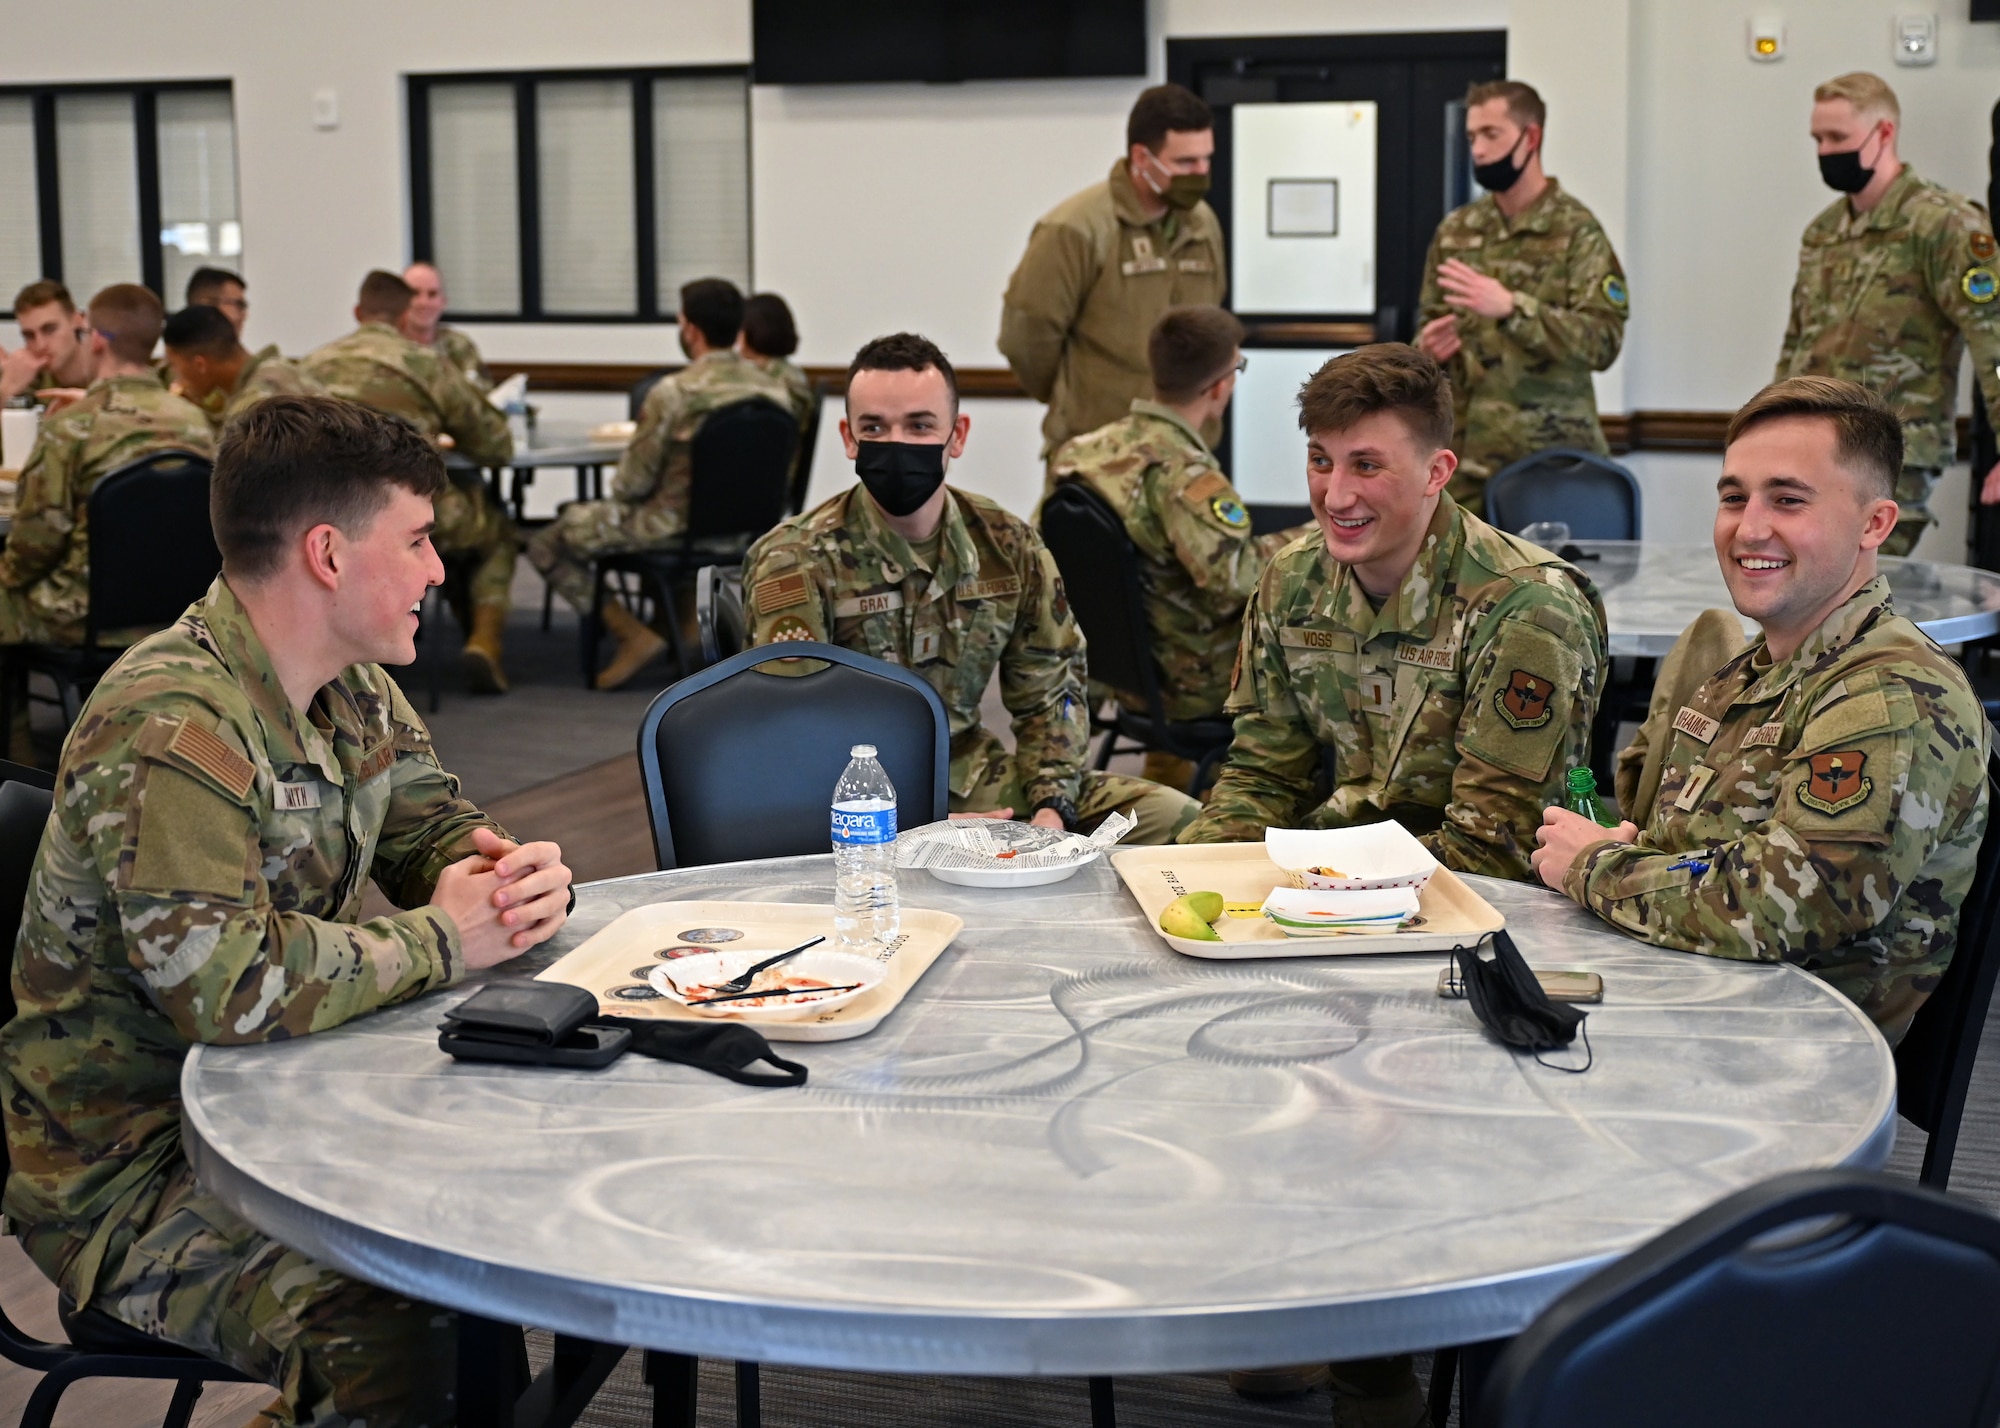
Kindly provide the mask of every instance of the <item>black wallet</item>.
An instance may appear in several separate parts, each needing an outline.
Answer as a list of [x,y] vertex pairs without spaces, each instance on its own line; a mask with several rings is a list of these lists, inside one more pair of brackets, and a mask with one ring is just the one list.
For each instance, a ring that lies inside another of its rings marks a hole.
[[496,982],[485,986],[450,1011],[440,1026],[439,1048],[460,1060],[589,1069],[606,1066],[628,1050],[633,1034],[627,1028],[585,1025],[599,1014],[597,998],[584,989],[568,984],[527,980]]

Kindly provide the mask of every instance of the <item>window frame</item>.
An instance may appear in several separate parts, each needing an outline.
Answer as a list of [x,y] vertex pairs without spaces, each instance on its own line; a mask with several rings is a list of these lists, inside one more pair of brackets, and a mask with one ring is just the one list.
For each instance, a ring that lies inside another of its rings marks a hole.
[[[35,136],[36,193],[42,278],[64,281],[56,108],[58,97],[82,94],[121,94],[130,97],[133,107],[141,282],[164,299],[165,262],[161,234],[160,158],[158,144],[157,100],[164,92],[215,91],[230,96],[232,139],[235,125],[233,81],[226,77],[205,79],[27,84],[0,84],[0,97],[26,97],[31,101]],[[237,198],[240,212],[240,145]],[[79,302],[87,301],[89,294],[78,294]]]
[[[428,263],[435,262],[435,222],[431,162],[430,94],[434,89],[455,85],[510,85],[514,92],[520,309],[516,311],[475,311],[447,307],[444,319],[462,323],[590,325],[658,325],[678,321],[677,308],[663,304],[678,296],[659,292],[653,82],[694,78],[731,78],[743,81],[746,257],[752,275],[755,266],[754,199],[750,69],[744,64],[463,71],[406,74],[405,80],[412,259]],[[543,305],[537,84],[606,80],[628,82],[632,95],[637,307],[633,313],[549,313]]]

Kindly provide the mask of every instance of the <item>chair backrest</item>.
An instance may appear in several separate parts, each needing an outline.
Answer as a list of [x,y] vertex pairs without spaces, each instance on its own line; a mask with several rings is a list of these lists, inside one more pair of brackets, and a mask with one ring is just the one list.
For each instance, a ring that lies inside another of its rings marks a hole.
[[741,566],[710,566],[699,568],[695,578],[696,620],[704,668],[745,648],[747,632],[742,596]]
[[205,593],[222,568],[209,516],[210,460],[181,450],[150,454],[106,474],[89,494],[89,584],[86,645],[94,645],[97,632],[135,627],[165,628]]
[[719,536],[761,535],[784,518],[793,458],[801,431],[790,410],[761,398],[753,398],[718,407],[704,419],[691,441],[689,516],[683,543]]
[[1066,596],[1086,639],[1090,679],[1144,699],[1151,717],[1161,720],[1162,702],[1139,557],[1120,519],[1104,498],[1079,481],[1060,484],[1042,505],[1040,532],[1062,575]]
[[[660,869],[829,851],[831,795],[856,743],[872,743],[898,794],[899,820],[904,827],[944,819],[948,810],[949,721],[940,698],[927,682],[906,669],[836,646],[805,642],[762,646],[744,651],[669,687],[650,704],[639,733],[639,756]],[[797,658],[825,661],[825,667],[799,675],[763,673],[757,666]]]
[[1986,1428],[2000,1412],[2000,1220],[1976,1207],[1874,1172],[1808,1171],[1785,1175],[1730,1196],[1567,1291],[1501,1353],[1487,1381],[1480,1422],[1504,1428],[1688,1428],[1762,1428],[1781,1423],[1830,1428],[1891,1423]]
[[826,396],[822,383],[814,381],[811,385],[813,404],[801,429],[800,445],[793,468],[787,502],[787,514],[795,515],[803,512],[809,492],[811,474]]
[[628,418],[636,422],[640,418],[646,397],[657,383],[675,369],[663,368],[647,374],[632,385],[628,394]]
[[1533,521],[1562,521],[1568,525],[1573,539],[1634,540],[1641,538],[1641,498],[1638,480],[1628,468],[1599,454],[1561,447],[1542,450],[1511,463],[1488,479],[1485,494],[1485,519],[1506,532],[1516,532]]
[[1930,1135],[1923,1170],[1923,1183],[1945,1189],[1974,1065],[2000,967],[2000,750],[1991,750],[1988,763],[1988,821],[1979,850],[1972,888],[1961,907],[1954,954],[1940,982],[1918,1011],[1896,1051],[1898,1111]]
[[[12,1020],[16,1010],[11,981],[15,948],[35,860],[53,805],[53,775],[6,762],[0,770],[0,839],[0,948],[4,948],[4,966],[8,975],[0,980],[0,1026]],[[4,1157],[4,1136],[0,1136],[0,1157]]]

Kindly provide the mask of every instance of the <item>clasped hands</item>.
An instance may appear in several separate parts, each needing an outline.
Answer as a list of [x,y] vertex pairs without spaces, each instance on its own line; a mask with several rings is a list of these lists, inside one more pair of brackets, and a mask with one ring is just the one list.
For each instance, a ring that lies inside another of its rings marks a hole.
[[[1438,266],[1438,281],[1447,305],[1491,320],[1504,320],[1515,311],[1515,295],[1508,287],[1457,259],[1448,259]],[[1450,360],[1463,346],[1454,312],[1433,319],[1420,329],[1416,342],[1417,347],[1440,363]]]
[[476,852],[448,866],[440,876],[430,902],[451,917],[460,935],[468,968],[488,967],[506,961],[554,935],[566,922],[571,876],[556,842],[518,843],[504,838],[486,827],[472,833]]

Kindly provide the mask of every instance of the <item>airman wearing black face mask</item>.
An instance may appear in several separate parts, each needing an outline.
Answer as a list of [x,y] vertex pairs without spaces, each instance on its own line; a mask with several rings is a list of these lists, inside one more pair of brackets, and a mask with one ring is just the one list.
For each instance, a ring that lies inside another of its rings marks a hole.
[[[1214,145],[1212,113],[1203,99],[1171,83],[1144,90],[1129,115],[1127,154],[1114,164],[1107,179],[1067,199],[1039,220],[1006,290],[998,345],[1027,393],[1048,406],[1043,426],[1045,459],[1067,440],[1125,416],[1131,402],[1152,395],[1146,340],[1170,307],[1223,302],[1226,269],[1220,222],[1205,200]],[[1221,435],[1219,422],[1202,434],[1211,444]]]
[[1607,368],[1620,351],[1628,304],[1624,275],[1612,246],[1593,214],[1542,171],[1545,106],[1533,88],[1514,80],[1475,85],[1466,97],[1466,123],[1475,179],[1488,193],[1445,217],[1429,247],[1416,345],[1446,367],[1452,379],[1457,416],[1452,448],[1460,460],[1448,493],[1482,516],[1485,481],[1519,457],[1556,445],[1608,452],[1596,409],[1592,373]]
[[[1900,109],[1891,87],[1874,74],[1854,72],[1817,87],[1811,122],[1821,177],[1839,196],[1806,227],[1776,378],[1810,375],[1850,379],[1880,394],[1902,415],[1905,461],[1894,491],[1900,514],[1883,553],[1908,554],[1934,519],[1929,509],[1930,495],[1956,448],[1955,401],[1962,351],[1971,348],[1979,398],[2000,424],[2000,282],[1992,222],[1977,204],[1915,174],[1899,157]],[[2000,466],[1974,475],[1986,503],[2000,502]]]

